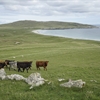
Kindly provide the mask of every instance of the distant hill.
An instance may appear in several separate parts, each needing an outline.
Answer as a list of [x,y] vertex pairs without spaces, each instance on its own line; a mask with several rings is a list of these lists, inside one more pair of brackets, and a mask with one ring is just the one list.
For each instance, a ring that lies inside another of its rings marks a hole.
[[96,26],[84,24],[70,22],[66,22],[52,21],[45,21],[47,22],[43,21],[35,21],[26,20],[22,21],[17,21],[12,23],[4,24],[0,25],[0,27],[16,28],[25,28],[40,29],[66,29],[69,28],[67,29],[72,28],[92,28],[96,27]]

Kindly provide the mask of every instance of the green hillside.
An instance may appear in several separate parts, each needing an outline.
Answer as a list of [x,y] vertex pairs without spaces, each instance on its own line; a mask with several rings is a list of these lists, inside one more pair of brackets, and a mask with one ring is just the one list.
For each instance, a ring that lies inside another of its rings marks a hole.
[[8,27],[19,28],[26,28],[41,29],[59,29],[74,28],[91,28],[95,27],[95,26],[84,24],[75,23],[69,22],[65,22],[51,21],[44,22],[42,21],[32,21],[27,20],[23,21],[19,21],[7,24],[0,25],[0,27],[6,27],[10,28]]
[[[66,24],[67,28],[73,26],[72,25],[76,26],[74,24],[70,25],[69,23],[57,22],[45,22],[25,21],[18,21],[20,22],[16,22],[9,24],[1,25],[0,32],[0,61],[8,60],[23,61],[33,61],[31,70],[27,73],[25,69],[25,72],[19,72],[12,69],[9,71],[8,67],[4,68],[7,75],[16,74],[22,75],[26,78],[31,74],[36,72],[40,73],[42,78],[49,80],[43,85],[38,87],[34,87],[34,88],[30,90],[30,85],[23,81],[9,80],[8,79],[4,80],[0,79],[0,100],[100,100],[100,41],[83,40],[71,39],[53,36],[48,36],[44,35],[36,34],[32,32],[36,27],[39,28],[40,26],[46,28],[51,26],[52,27],[56,26],[57,27]],[[59,85],[65,82],[68,82],[69,79],[76,80],[82,79],[82,80],[86,82],[86,83],[83,88],[71,87],[73,88],[62,87]],[[47,71],[45,71],[41,66],[41,70],[36,70],[36,64],[35,64],[37,60],[48,60],[49,62],[47,67]],[[61,78],[65,79],[65,81],[59,82],[58,79],[63,79]],[[44,24],[42,24],[45,23],[45,27]]]

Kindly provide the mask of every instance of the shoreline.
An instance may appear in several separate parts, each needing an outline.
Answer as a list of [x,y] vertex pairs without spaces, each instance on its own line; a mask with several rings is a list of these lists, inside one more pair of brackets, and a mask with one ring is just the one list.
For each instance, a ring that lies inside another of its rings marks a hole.
[[35,31],[31,31],[38,34],[39,33],[38,30],[33,30]]
[[[59,35],[53,34],[48,34],[44,33],[40,32],[42,33],[38,32],[42,30],[33,30],[32,32],[36,34],[44,35],[49,36],[53,36],[65,38],[72,39],[83,40],[87,40],[100,42],[100,40],[96,39],[98,40],[94,39],[84,38],[85,37],[81,38],[77,37],[76,38],[74,37],[70,37],[66,36],[59,34],[61,35],[57,34]],[[62,30],[62,29],[61,28],[61,30]],[[66,28],[66,30],[67,30],[67,29]],[[68,28],[68,30],[69,30],[69,29]]]

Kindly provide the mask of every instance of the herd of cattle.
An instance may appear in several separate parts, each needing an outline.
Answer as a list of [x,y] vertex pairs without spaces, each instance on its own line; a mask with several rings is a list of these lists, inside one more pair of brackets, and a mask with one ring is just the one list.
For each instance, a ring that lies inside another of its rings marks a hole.
[[[32,65],[32,62],[34,61],[20,61],[10,60],[6,60],[4,61],[0,61],[0,69],[6,67],[7,68],[8,67],[10,71],[10,68],[13,68],[14,70],[18,70],[18,72],[21,71],[22,72],[23,71],[24,73],[25,68],[28,74],[28,70],[31,69]],[[49,61],[36,61],[36,66],[37,70],[40,70],[40,67],[44,67],[44,70],[47,70],[47,68],[46,68],[48,64]]]

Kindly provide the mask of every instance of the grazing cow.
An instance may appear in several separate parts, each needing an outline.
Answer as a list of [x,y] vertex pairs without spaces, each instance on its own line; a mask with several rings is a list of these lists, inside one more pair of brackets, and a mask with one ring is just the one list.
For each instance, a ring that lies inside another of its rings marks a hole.
[[28,68],[29,70],[31,66],[32,68],[32,61],[24,61],[22,62],[17,62],[18,73],[20,70],[21,72],[21,67],[23,70],[24,73],[25,68],[28,74]]
[[9,63],[10,62],[14,62],[16,60],[5,60],[6,67],[8,67]]
[[0,69],[3,68],[4,68],[5,64],[6,66],[5,62],[0,62]]
[[39,68],[40,71],[40,67],[44,67],[44,70],[47,70],[47,68],[46,68],[48,64],[49,61],[36,61],[36,66],[38,71]]
[[13,62],[9,62],[9,71],[11,67],[13,69],[16,70],[17,68],[17,61],[11,61]]

